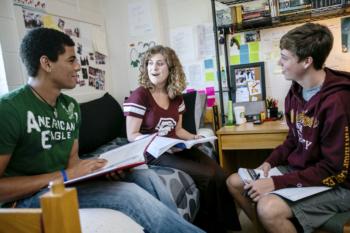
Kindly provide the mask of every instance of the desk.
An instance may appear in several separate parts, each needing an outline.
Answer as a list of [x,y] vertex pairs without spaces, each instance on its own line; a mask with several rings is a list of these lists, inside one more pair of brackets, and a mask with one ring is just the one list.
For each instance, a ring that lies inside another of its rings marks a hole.
[[287,135],[288,131],[288,126],[281,121],[269,121],[259,125],[255,125],[251,122],[247,123],[237,126],[225,126],[221,128],[217,131],[220,166],[224,168],[227,168],[229,164],[228,163],[229,150],[244,150],[267,149],[273,149],[284,141]]

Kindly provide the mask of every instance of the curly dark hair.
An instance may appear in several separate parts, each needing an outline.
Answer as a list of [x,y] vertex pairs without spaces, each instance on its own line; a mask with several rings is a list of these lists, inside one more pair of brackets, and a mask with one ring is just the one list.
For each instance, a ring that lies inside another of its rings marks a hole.
[[179,59],[174,50],[168,47],[165,47],[161,45],[159,45],[152,47],[146,51],[142,58],[140,68],[139,67],[140,73],[138,81],[140,85],[144,87],[152,90],[154,87],[149,78],[147,69],[148,63],[151,57],[157,54],[163,55],[168,66],[169,70],[169,76],[167,80],[167,84],[166,87],[169,98],[173,99],[177,96],[181,95],[186,87],[186,80],[184,71]]
[[22,40],[20,47],[20,56],[27,70],[29,76],[36,77],[37,75],[40,63],[40,59],[43,55],[47,56],[49,60],[54,62],[57,61],[59,55],[65,52],[64,46],[69,46],[71,47],[75,45],[74,41],[67,35],[57,30],[45,28],[36,28],[31,30],[26,34]]
[[313,58],[313,65],[316,70],[322,69],[326,59],[328,56],[333,46],[333,36],[330,30],[325,26],[320,24],[314,23],[307,23],[293,29],[288,32],[281,38],[280,43],[280,49],[284,49],[288,50],[297,55],[299,61],[303,60],[309,56]]

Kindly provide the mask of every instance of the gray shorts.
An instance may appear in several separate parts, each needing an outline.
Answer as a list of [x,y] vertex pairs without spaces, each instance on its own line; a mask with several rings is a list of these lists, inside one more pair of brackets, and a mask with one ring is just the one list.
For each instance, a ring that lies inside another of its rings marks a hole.
[[[283,198],[290,207],[294,215],[302,227],[305,233],[313,232],[314,230],[318,228],[337,213],[345,212],[350,210],[350,190],[345,188],[340,187],[336,187],[327,191],[293,202]],[[282,173],[287,173],[291,170],[286,167],[278,167]]]

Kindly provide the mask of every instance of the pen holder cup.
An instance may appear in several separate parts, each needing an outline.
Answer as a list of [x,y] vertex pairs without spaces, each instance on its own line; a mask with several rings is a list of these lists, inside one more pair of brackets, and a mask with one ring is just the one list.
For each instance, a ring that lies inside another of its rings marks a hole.
[[278,108],[267,108],[267,118],[277,118],[278,116]]

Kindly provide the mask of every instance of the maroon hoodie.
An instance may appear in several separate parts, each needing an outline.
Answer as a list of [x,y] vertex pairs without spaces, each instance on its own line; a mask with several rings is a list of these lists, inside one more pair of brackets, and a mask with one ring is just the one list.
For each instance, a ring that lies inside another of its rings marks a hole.
[[320,91],[316,94],[307,102],[302,98],[302,87],[294,81],[285,100],[285,104],[286,120],[289,127],[288,135],[284,143],[276,148],[266,160],[272,167],[280,165],[289,165],[294,171],[288,174],[272,177],[276,189],[291,187],[316,186],[321,185],[333,186],[340,185],[350,189],[349,163],[350,149],[349,133],[350,111],[350,73],[341,72],[325,68],[326,77]]

